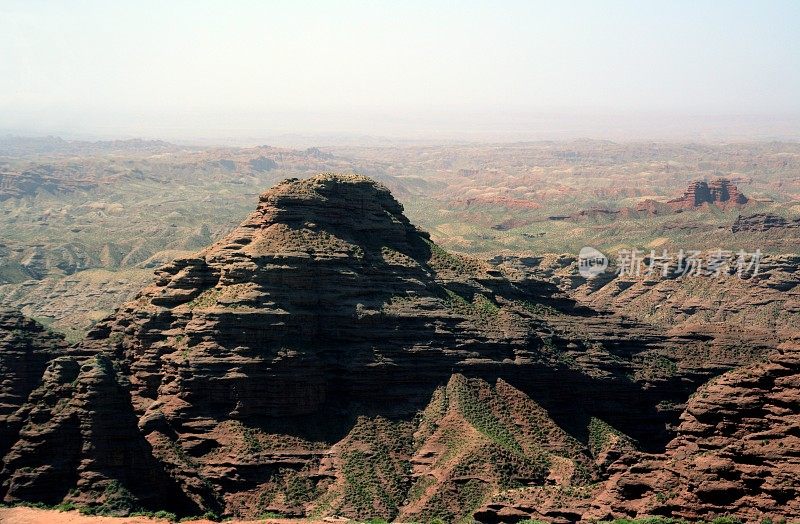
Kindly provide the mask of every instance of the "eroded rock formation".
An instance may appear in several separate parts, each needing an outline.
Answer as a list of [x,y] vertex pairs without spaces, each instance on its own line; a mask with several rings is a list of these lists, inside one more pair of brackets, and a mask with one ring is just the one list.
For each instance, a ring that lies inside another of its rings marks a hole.
[[32,500],[52,504],[68,501],[90,505],[100,504],[123,513],[139,507],[161,506],[185,513],[196,509],[176,487],[154,458],[150,447],[138,430],[128,394],[109,358],[104,355],[81,358],[64,356],[53,359],[44,373],[41,383],[16,415],[23,423],[18,439],[4,458],[2,493],[7,500]]
[[729,179],[722,178],[718,178],[709,182],[703,181],[697,181],[690,183],[687,189],[682,197],[668,201],[668,205],[674,209],[691,209],[699,207],[705,204],[716,205],[721,207],[741,205],[746,204],[748,200]]
[[40,324],[23,316],[19,311],[8,308],[0,308],[0,378],[0,433],[0,455],[4,455],[17,437],[21,422],[16,413],[25,402],[30,394],[38,385],[49,361],[65,351],[67,346],[62,337],[48,331]]
[[800,219],[788,219],[778,215],[767,213],[759,213],[751,215],[739,215],[730,230],[735,233],[740,232],[761,232],[775,230],[800,229]]
[[693,396],[682,416],[677,436],[669,445],[665,454],[652,456],[629,455],[615,465],[618,472],[611,476],[587,516],[602,517],[610,515],[666,515],[695,519],[711,515],[734,514],[747,521],[779,520],[800,515],[800,339],[784,343],[766,362],[726,373],[698,390]]
[[510,266],[500,267],[447,253],[407,221],[401,206],[384,187],[361,175],[321,175],[305,180],[287,180],[262,195],[257,210],[225,238],[193,256],[176,260],[158,271],[154,282],[93,330],[69,355],[50,360],[41,382],[14,411],[20,429],[5,458],[0,480],[5,501],[72,501],[122,513],[139,507],[251,517],[270,510],[292,515],[343,515],[355,518],[461,518],[473,511],[485,522],[534,516],[574,522],[589,505],[567,506],[563,494],[591,491],[590,484],[619,472],[616,465],[635,448],[656,454],[664,450],[689,395],[707,378],[762,357],[771,347],[763,342],[734,351],[706,332],[665,332],[661,328],[576,303],[551,282]]

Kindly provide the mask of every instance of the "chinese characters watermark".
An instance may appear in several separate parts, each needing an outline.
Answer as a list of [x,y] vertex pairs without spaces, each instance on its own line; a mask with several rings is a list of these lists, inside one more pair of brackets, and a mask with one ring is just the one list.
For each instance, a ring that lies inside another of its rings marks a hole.
[[[710,276],[715,277],[736,275],[740,278],[751,278],[759,274],[762,255],[760,248],[753,252],[724,250],[720,249],[704,252],[700,250],[680,250],[676,253],[664,249],[659,252],[655,250],[645,251],[635,249],[620,249],[612,270],[619,276],[646,277]],[[605,272],[610,265],[607,257],[597,249],[590,247],[583,247],[578,256],[578,267],[580,275],[586,278],[593,278]]]

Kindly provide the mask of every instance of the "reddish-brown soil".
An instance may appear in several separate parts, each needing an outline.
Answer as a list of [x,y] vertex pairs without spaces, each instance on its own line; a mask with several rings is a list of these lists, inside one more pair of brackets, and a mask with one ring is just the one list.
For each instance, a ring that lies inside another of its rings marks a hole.
[[[168,524],[169,520],[146,517],[122,517],[90,516],[84,515],[75,510],[66,512],[25,507],[15,507],[13,508],[0,508],[0,523],[7,524]],[[259,519],[257,520],[231,520],[226,522],[234,524],[326,524],[332,521],[304,519]],[[196,520],[186,521],[187,524],[216,524],[208,520]]]

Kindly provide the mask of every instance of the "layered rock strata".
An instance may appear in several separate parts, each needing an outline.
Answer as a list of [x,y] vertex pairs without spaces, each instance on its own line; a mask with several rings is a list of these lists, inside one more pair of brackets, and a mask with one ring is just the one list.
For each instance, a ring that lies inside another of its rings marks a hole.
[[4,454],[16,439],[21,422],[16,413],[26,401],[31,393],[38,385],[49,361],[63,353],[67,346],[62,337],[50,332],[42,325],[23,316],[19,311],[8,308],[0,308],[0,440],[0,456]]
[[749,522],[797,518],[800,513],[800,338],[782,345],[766,362],[731,371],[710,382],[695,393],[682,416],[677,435],[662,455],[629,455],[614,466],[616,470],[599,495],[587,517],[663,515],[694,519],[706,518],[710,515],[733,514]]
[[747,203],[748,199],[730,180],[723,178],[717,178],[710,182],[702,181],[697,181],[690,183],[683,196],[669,201],[667,204],[674,209],[691,209],[699,207],[705,204],[716,205],[721,207],[742,205]]
[[662,452],[688,396],[709,377],[763,356],[769,348],[762,344],[734,352],[702,333],[666,333],[658,327],[578,304],[552,283],[525,272],[449,254],[409,223],[400,205],[384,187],[363,176],[326,174],[303,180],[287,180],[261,195],[258,209],[225,238],[193,256],[179,259],[158,270],[155,281],[93,330],[71,355],[51,360],[40,384],[14,413],[22,429],[5,457],[0,480],[5,501],[73,501],[111,512],[172,508],[182,514],[210,510],[224,515],[252,517],[271,510],[293,515],[467,518],[472,510],[488,522],[502,515],[501,493],[513,488],[537,493],[546,518],[577,519],[547,487],[570,491],[604,478],[626,449]]

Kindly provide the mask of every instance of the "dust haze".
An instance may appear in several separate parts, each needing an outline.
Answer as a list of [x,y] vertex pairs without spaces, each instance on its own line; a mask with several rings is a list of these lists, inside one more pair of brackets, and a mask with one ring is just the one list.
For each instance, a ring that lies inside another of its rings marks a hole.
[[794,2],[745,3],[677,2],[646,8],[635,2],[573,2],[563,7],[541,2],[438,4],[375,5],[359,2],[268,3],[238,2],[223,10],[211,2],[131,3],[10,2],[0,5],[0,132],[22,135],[50,134],[79,139],[142,137],[205,143],[298,145],[307,141],[319,145],[372,143],[375,139],[445,141],[505,141],[578,138],[625,139],[757,140],[796,139],[800,134],[800,45],[796,34],[800,10]]

